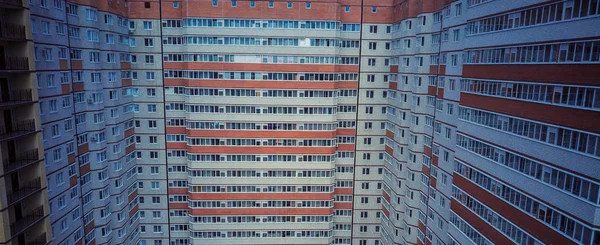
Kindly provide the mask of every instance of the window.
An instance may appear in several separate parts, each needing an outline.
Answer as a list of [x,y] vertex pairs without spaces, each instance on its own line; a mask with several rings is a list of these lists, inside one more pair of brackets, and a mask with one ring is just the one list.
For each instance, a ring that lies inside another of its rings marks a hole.
[[457,66],[458,62],[458,55],[451,55],[451,65],[453,66]]
[[155,104],[151,104],[149,105],[148,106],[148,112],[156,112],[157,110],[157,106]]
[[369,42],[369,49],[372,50],[376,50],[377,48],[377,42]]
[[377,7],[372,7],[371,11],[373,12],[371,13],[376,13],[377,11]]
[[459,41],[460,35],[460,29],[456,29],[454,30],[453,31],[453,41],[455,42]]
[[[455,5],[455,16],[460,16],[462,13],[462,3],[459,3]],[[540,13],[541,15],[541,12]]]
[[89,20],[93,21],[97,21],[97,14],[98,14],[97,10],[91,9],[87,8],[89,9],[86,9],[86,19]]
[[150,21],[145,21],[143,22],[144,30],[152,30],[152,22]]
[[173,2],[173,8],[179,8],[179,2]]
[[231,5],[232,7],[236,7],[237,5],[237,0],[231,0]]
[[57,108],[57,100],[55,99],[53,99],[49,101],[49,106],[50,110],[49,108],[50,113],[53,113],[58,111]]
[[378,31],[378,26],[374,25],[371,25],[369,31],[371,33],[377,33]]
[[153,47],[153,39],[151,38],[145,38],[144,41],[144,46],[147,47]]
[[293,8],[293,2],[287,2],[287,7],[289,8]]
[[146,80],[155,80],[155,73],[153,72],[146,72]]
[[256,5],[255,1],[250,1],[250,7],[253,8],[256,6]]
[[275,7],[274,6],[274,2],[273,1],[269,1],[268,3],[268,7],[271,8]]
[[156,89],[154,88],[148,88],[147,91],[147,96],[154,97],[156,96]]
[[[55,179],[56,177],[56,182],[57,186],[60,186],[64,184],[65,183],[63,174],[64,173],[60,172],[56,174]],[[63,202],[64,204],[64,197],[62,197]],[[59,197],[59,204],[61,203]],[[60,204],[59,207],[61,206]]]
[[152,55],[145,55],[145,63],[148,64],[154,64],[154,56]]
[[350,6],[345,6],[345,12],[350,12],[351,8]]
[[369,58],[368,61],[368,66],[375,66],[376,64],[376,59],[372,58]]
[[310,9],[311,7],[311,2],[306,2],[306,6],[305,4],[306,9]]

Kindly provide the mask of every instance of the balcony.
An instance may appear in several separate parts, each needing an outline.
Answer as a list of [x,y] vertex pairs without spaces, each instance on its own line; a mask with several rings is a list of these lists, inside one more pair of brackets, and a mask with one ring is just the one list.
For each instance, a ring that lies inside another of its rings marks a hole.
[[43,206],[40,206],[31,211],[30,213],[16,221],[11,223],[10,226],[11,236],[15,236],[19,233],[43,219],[44,215],[44,211]]
[[43,245],[47,244],[47,242],[46,233],[44,233],[27,243],[27,245]]
[[29,134],[36,131],[35,120],[33,119],[28,119],[30,120],[26,120],[15,123],[12,123],[10,126],[6,125],[0,125],[0,141],[8,140],[16,138],[25,135]]
[[7,195],[7,202],[9,206],[17,202],[22,200],[42,188],[41,182],[41,178],[37,178],[19,186],[18,190],[17,190],[13,192],[7,192],[6,197]]
[[38,161],[40,162],[38,149],[36,148],[37,149],[32,149],[32,150],[21,153],[13,160],[6,158],[3,161],[3,168],[4,174],[14,171],[34,163]]
[[0,70],[19,71],[25,70],[29,70],[29,61],[27,57],[6,57],[3,64],[0,60]]
[[32,89],[19,89],[17,90],[12,90],[8,92],[8,97],[6,98],[2,98],[0,101],[0,108],[5,107],[17,106],[17,105],[29,103],[33,101]]
[[[26,30],[25,26],[21,25],[18,25],[10,23],[1,23],[0,26],[0,38],[9,39],[17,39],[19,40],[26,39]],[[2,0],[0,0],[1,3]]]

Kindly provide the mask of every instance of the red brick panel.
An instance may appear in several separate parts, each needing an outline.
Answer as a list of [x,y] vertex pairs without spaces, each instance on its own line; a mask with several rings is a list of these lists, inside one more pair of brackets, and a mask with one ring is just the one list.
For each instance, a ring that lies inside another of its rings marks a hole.
[[600,75],[600,65],[596,64],[533,64],[529,65],[517,64],[496,64],[492,65],[463,65],[463,77],[468,78],[475,78],[495,80],[529,81],[534,82],[556,83],[567,84],[584,85],[597,86]]
[[482,109],[537,121],[560,125],[568,127],[593,132],[600,132],[600,114],[599,112],[569,108],[538,103],[533,103],[515,100],[462,93],[461,96],[461,105]]

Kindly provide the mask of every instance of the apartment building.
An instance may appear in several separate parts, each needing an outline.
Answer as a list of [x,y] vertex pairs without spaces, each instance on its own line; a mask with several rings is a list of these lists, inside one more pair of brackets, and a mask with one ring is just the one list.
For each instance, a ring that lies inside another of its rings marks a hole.
[[0,171],[0,244],[14,245],[21,244],[45,244],[50,240],[50,236],[47,232],[50,226],[48,217],[50,212],[48,205],[47,183],[42,162],[43,149],[40,132],[42,128],[37,104],[39,99],[35,87],[34,76],[35,64],[33,58],[33,48],[32,37],[29,19],[29,11],[27,3],[19,0],[2,0],[0,4],[0,110],[2,114],[0,118],[0,157],[2,164]]
[[598,132],[598,82],[599,43],[597,26],[600,22],[597,1],[501,1],[470,0],[466,1],[426,1],[419,3],[408,1],[396,5],[401,11],[394,24],[392,57],[399,80],[390,82],[390,107],[386,162],[387,168],[384,191],[386,215],[383,221],[382,242],[388,244],[600,244],[597,216],[598,204]]
[[600,6],[597,0],[521,1],[483,0],[398,0],[253,1],[247,0],[28,0],[0,0],[0,57],[0,78],[3,118],[1,140],[5,197],[1,202],[4,232],[0,244],[139,244],[143,245],[232,244],[575,244],[600,245],[598,211],[600,140],[599,114]]
[[138,170],[136,159],[133,116],[134,112],[133,97],[129,32],[126,3],[117,1],[88,1],[30,0],[30,15],[37,86],[42,127],[45,166],[51,229],[52,244],[135,244],[137,240],[139,213],[138,214],[137,181]]

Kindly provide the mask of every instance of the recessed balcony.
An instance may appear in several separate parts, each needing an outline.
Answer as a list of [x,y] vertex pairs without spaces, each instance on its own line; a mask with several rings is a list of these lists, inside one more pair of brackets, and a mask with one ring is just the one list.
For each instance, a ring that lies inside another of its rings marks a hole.
[[14,89],[16,90],[11,90],[7,93],[2,94],[1,96],[3,96],[0,100],[0,108],[7,107],[11,107],[29,103],[33,102],[33,97],[32,90],[30,89]]
[[26,183],[22,184],[15,190],[11,192],[7,192],[6,197],[7,195],[7,202],[9,206],[24,199],[34,193],[42,189],[41,180],[39,177]]
[[0,141],[15,139],[19,137],[27,135],[36,131],[35,120],[33,119],[29,119],[6,125],[0,125]]
[[14,171],[27,166],[36,162],[40,161],[38,149],[37,148],[24,152],[23,152],[16,156],[14,159],[6,158],[3,161],[3,168],[4,174]]
[[4,23],[0,23],[0,38],[3,39],[22,40],[26,39],[26,27],[23,25],[18,25],[10,23],[2,22]]

